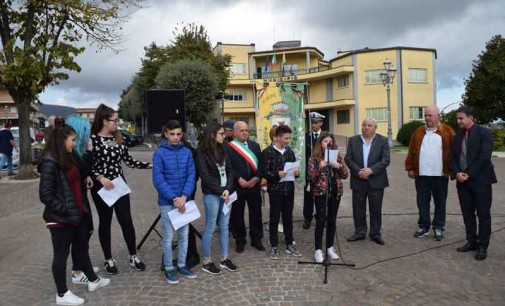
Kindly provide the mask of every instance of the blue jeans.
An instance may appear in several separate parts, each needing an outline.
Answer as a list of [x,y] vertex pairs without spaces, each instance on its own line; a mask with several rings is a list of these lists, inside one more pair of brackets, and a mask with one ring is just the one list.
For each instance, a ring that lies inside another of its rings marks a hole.
[[204,260],[211,260],[211,255],[212,237],[216,224],[216,220],[219,220],[219,241],[221,256],[223,258],[228,257],[229,228],[229,221],[231,213],[224,215],[222,210],[224,202],[218,195],[212,194],[204,194],[205,218],[205,228],[202,239],[203,253]]
[[3,167],[7,162],[7,167],[8,173],[13,173],[12,155],[8,155],[1,153],[0,154],[0,170],[4,168]]
[[[159,205],[162,223],[162,242],[164,257],[164,265],[166,271],[174,270],[173,261],[172,242],[175,230],[172,224],[168,215],[168,212],[177,208],[172,205]],[[177,229],[178,235],[178,255],[177,264],[179,268],[186,267],[186,260],[188,245],[188,240],[189,224]]]

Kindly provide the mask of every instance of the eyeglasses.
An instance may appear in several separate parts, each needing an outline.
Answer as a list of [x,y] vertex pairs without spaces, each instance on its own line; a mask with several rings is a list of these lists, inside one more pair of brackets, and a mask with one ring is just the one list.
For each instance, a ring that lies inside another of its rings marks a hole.
[[118,122],[118,118],[114,118],[116,119],[105,119],[108,120],[106,121],[113,122],[117,123]]
[[223,136],[225,135],[225,132],[219,132],[215,134]]

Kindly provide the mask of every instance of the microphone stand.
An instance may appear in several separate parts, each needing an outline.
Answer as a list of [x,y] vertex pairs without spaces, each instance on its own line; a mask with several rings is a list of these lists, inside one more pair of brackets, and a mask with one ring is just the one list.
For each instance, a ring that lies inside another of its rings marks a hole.
[[[325,214],[326,224],[324,229],[323,227],[323,238],[326,230],[327,233],[329,227],[328,208],[330,194],[332,191],[331,179],[332,169],[329,160],[329,150],[332,146],[331,142],[327,144],[327,148],[325,151],[325,157],[327,165],[326,171],[327,173],[326,181],[327,187],[326,193],[325,210]],[[307,264],[322,265],[324,268],[324,284],[327,284],[328,266],[350,266],[354,267],[356,265],[353,263],[344,263],[346,262],[338,263],[332,263],[328,256],[328,247],[325,247],[324,258],[323,262],[319,263],[314,261],[298,261],[298,264]]]

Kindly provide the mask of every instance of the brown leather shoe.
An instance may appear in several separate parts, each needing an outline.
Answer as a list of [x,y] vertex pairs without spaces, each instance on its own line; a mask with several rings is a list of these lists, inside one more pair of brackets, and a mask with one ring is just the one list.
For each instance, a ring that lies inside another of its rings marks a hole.
[[457,250],[459,252],[466,252],[470,251],[477,250],[477,247],[475,243],[471,242],[467,242],[464,246],[458,247]]

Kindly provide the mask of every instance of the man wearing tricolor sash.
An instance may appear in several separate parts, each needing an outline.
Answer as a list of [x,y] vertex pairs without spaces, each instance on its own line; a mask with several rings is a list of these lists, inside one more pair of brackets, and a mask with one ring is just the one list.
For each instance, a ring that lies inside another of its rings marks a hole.
[[228,143],[227,149],[233,171],[235,187],[239,198],[232,205],[230,220],[230,229],[236,242],[236,249],[237,253],[243,253],[246,242],[246,229],[244,219],[245,203],[247,203],[249,214],[249,221],[251,245],[261,251],[265,250],[262,241],[263,234],[261,204],[260,184],[261,178],[261,167],[260,163],[261,151],[259,144],[253,141],[248,139],[249,133],[248,123],[242,121],[237,121],[234,125],[234,140]]

